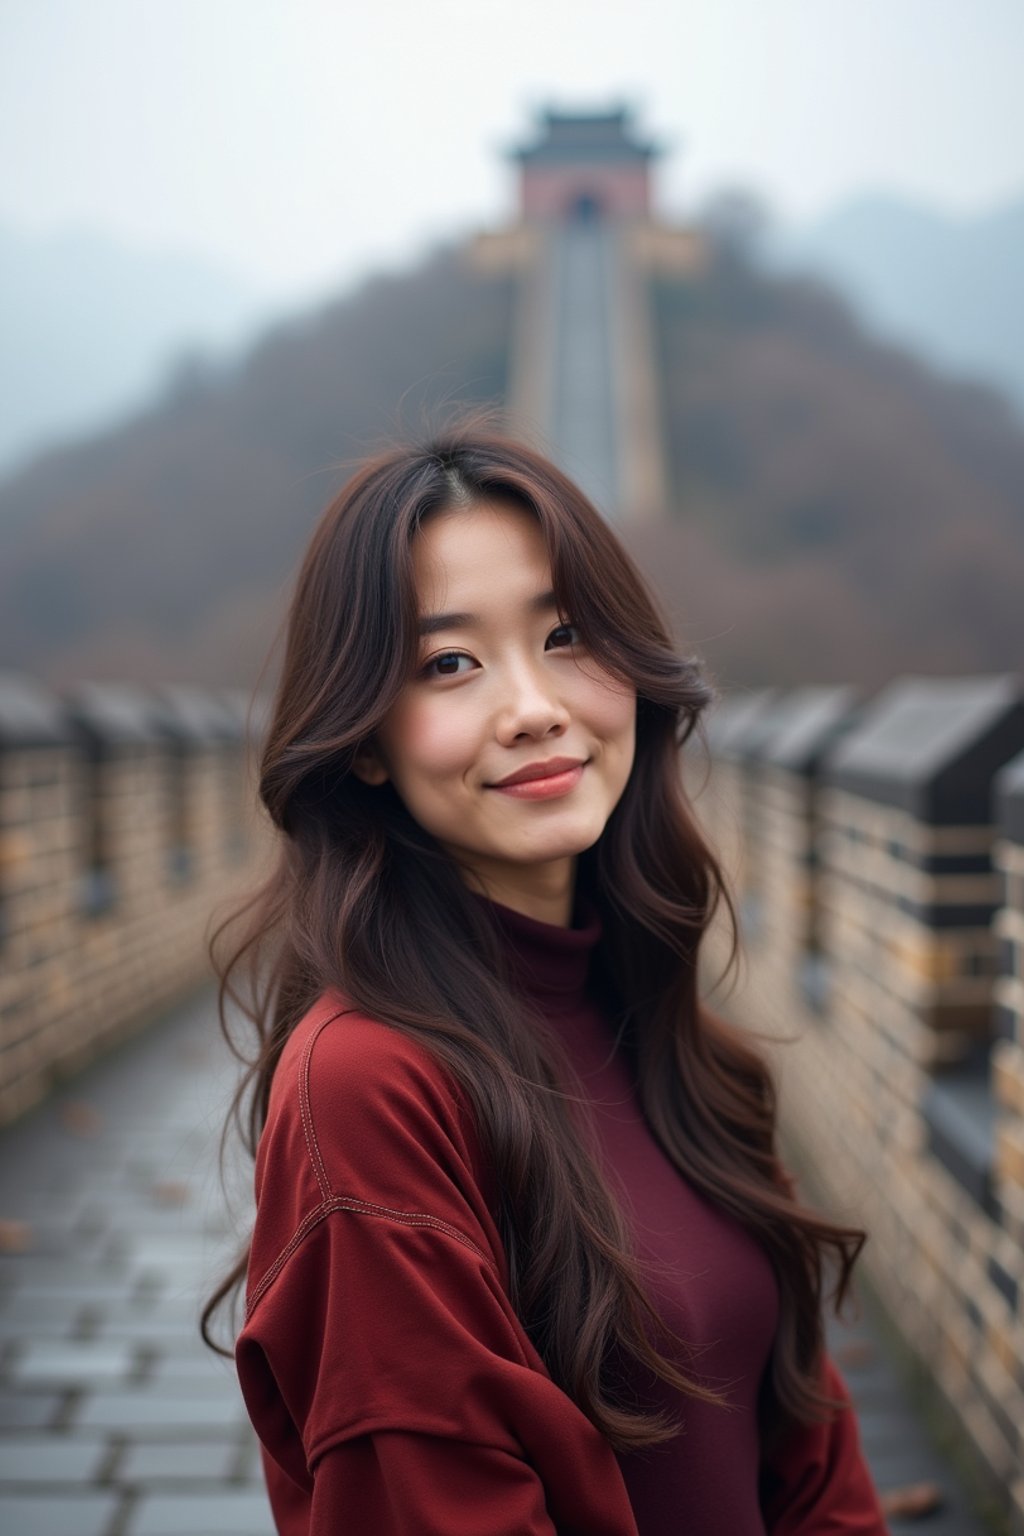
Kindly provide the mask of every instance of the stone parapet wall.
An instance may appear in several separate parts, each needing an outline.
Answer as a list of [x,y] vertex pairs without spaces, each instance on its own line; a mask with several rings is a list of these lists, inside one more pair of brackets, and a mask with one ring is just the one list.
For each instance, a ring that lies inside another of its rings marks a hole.
[[106,684],[88,698],[51,695],[26,678],[0,677],[0,1123],[10,1121],[44,1096],[49,1088],[213,975],[205,944],[212,917],[261,879],[272,842],[270,825],[256,805],[254,755],[246,742],[242,703],[233,695],[189,693],[192,706],[202,702],[206,721],[174,724],[182,700]]
[[[1020,1246],[1024,1248],[1024,760],[1017,761],[998,778],[1002,836],[994,843],[994,862],[1003,879],[1003,900],[993,925],[998,951],[998,972],[994,990],[995,1008],[992,1083],[996,1111],[994,1156],[995,1188],[1006,1225]],[[1024,1336],[1024,1283],[1019,1284],[1017,1299],[1017,1321]]]
[[794,728],[793,695],[750,695],[724,705],[709,730],[708,757],[689,750],[683,773],[705,832],[725,863],[741,920],[741,965],[731,988],[710,989],[724,966],[730,934],[720,918],[707,946],[705,985],[712,1007],[763,1033],[779,1087],[782,1140],[815,1183],[805,1194],[870,1234],[860,1264],[882,1305],[928,1376],[1018,1533],[1024,1533],[1024,687],[1014,679],[902,680],[865,706],[859,702],[797,763],[779,745]]

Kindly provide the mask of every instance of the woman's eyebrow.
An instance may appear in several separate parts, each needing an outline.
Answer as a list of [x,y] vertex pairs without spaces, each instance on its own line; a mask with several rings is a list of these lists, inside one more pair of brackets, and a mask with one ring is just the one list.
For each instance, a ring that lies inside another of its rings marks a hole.
[[[418,622],[418,632],[420,636],[427,636],[447,629],[478,627],[482,621],[479,615],[467,612],[447,612],[430,615],[421,616]],[[526,611],[532,613],[558,610],[558,598],[552,589],[531,598],[525,606]]]

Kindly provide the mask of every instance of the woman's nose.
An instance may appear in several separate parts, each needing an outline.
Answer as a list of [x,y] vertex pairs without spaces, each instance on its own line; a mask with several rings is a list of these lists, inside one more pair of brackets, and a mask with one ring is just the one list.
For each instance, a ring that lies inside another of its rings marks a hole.
[[551,734],[562,734],[569,724],[569,713],[552,680],[541,675],[538,670],[524,665],[506,679],[506,694],[500,714],[498,734],[503,743],[511,743],[523,736],[539,738]]

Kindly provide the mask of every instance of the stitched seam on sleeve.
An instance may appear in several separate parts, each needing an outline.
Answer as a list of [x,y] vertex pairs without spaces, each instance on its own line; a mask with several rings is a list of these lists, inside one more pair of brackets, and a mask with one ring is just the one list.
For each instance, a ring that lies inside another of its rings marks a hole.
[[[307,1467],[311,1475],[315,1476],[316,1466],[327,1453],[355,1439],[369,1435],[394,1432],[448,1442],[457,1440],[460,1446],[496,1451],[518,1462],[528,1461],[524,1451],[512,1449],[508,1443],[495,1438],[470,1438],[441,1427],[436,1422],[427,1420],[422,1423],[413,1415],[405,1416],[401,1424],[396,1424],[394,1415],[378,1413],[323,1432],[311,1445],[307,1457]],[[517,1363],[533,1368],[524,1358]]]
[[350,1009],[335,1013],[312,1031],[304,1049],[299,1077],[299,1095],[300,1111],[307,1150],[323,1200],[328,1200],[331,1194],[330,1187],[315,1131],[310,1100],[309,1079],[311,1055],[315,1044],[324,1028]]
[[309,1232],[328,1216],[337,1211],[347,1211],[396,1222],[402,1225],[434,1228],[457,1240],[475,1254],[497,1275],[498,1271],[493,1259],[456,1227],[442,1219],[423,1213],[399,1211],[353,1197],[336,1196],[325,1201],[306,1216],[289,1241],[263,1275],[246,1306],[246,1322],[250,1318],[257,1305],[293,1253],[299,1248]]

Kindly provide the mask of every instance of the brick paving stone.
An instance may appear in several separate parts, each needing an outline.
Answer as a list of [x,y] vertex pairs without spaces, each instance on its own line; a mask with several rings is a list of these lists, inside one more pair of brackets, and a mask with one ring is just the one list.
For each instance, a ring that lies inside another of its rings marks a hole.
[[253,1431],[243,1432],[238,1470],[238,1480],[246,1485],[255,1485],[262,1489],[264,1488],[263,1470],[259,1442]]
[[164,1374],[161,1369],[162,1362],[158,1361],[151,1365],[145,1377],[140,1380],[139,1389],[149,1396],[158,1398],[215,1400],[223,1403],[234,1420],[236,1407],[239,1413],[244,1412],[240,1391],[236,1378],[231,1374],[207,1369],[203,1360],[197,1356],[191,1363],[194,1371],[184,1371],[178,1375]]
[[75,1315],[84,1305],[98,1305],[97,1299],[78,1290],[70,1291],[66,1288],[56,1291],[51,1289],[35,1288],[26,1283],[14,1286],[5,1292],[0,1302],[0,1321],[27,1323],[37,1320],[58,1319]]
[[98,1318],[90,1336],[98,1339],[150,1341],[176,1351],[193,1346],[197,1354],[201,1351],[204,1357],[212,1354],[199,1336],[198,1307],[193,1315],[168,1318],[160,1316],[116,1314]]
[[894,1412],[899,1413],[905,1409],[906,1392],[892,1375],[883,1380],[873,1380],[866,1388],[858,1381],[846,1375],[845,1379],[857,1404],[858,1416],[862,1423],[866,1420],[884,1423],[887,1415]]
[[244,1489],[203,1493],[189,1496],[175,1494],[151,1495],[143,1499],[131,1514],[124,1536],[181,1536],[185,1533],[200,1533],[204,1536],[276,1536],[267,1497]]
[[[24,1221],[23,1252],[44,1259],[61,1259],[67,1263],[71,1258],[93,1260],[98,1257],[97,1250],[104,1240],[103,1232],[95,1230],[83,1230],[73,1218],[41,1220],[34,1213],[31,1218]],[[0,1220],[13,1221],[21,1219],[4,1203],[0,1201]]]
[[[70,1501],[48,1486],[0,1500],[0,1532],[25,1536],[273,1536],[257,1442],[245,1414],[233,1368],[209,1352],[199,1337],[199,1312],[213,1286],[234,1261],[250,1222],[252,1167],[241,1161],[228,1166],[226,1194],[216,1171],[216,1145],[237,1071],[220,1041],[209,991],[93,1067],[22,1122],[1,1133],[0,1217],[35,1224],[37,1248],[0,1256],[0,1402],[0,1443],[12,1449],[50,1441],[68,1456],[69,1477],[106,1443],[110,1487],[82,1489]],[[879,1484],[904,1483],[939,1471],[948,1506],[926,1522],[892,1522],[893,1536],[927,1530],[929,1536],[980,1536],[983,1527],[969,1512],[951,1471],[926,1438],[867,1315],[847,1325],[828,1320],[830,1346],[861,1349],[839,1364],[858,1409],[866,1455]],[[99,1116],[94,1140],[72,1136],[62,1122],[62,1107],[72,1100],[87,1105]],[[78,1388],[55,1392],[42,1361],[58,1362],[61,1348],[65,1367],[106,1359],[107,1370],[67,1375]],[[125,1387],[117,1367],[124,1360],[140,1369]],[[215,1324],[218,1339],[231,1333],[223,1313]]]
[[29,1257],[20,1268],[19,1281],[2,1305],[2,1311],[6,1312],[19,1301],[24,1305],[24,1298],[30,1298],[39,1303],[58,1305],[62,1302],[90,1302],[108,1305],[112,1307],[130,1305],[139,1288],[139,1282],[134,1276],[126,1281],[124,1274],[70,1262],[34,1261]]
[[0,1393],[0,1432],[31,1430],[48,1428],[54,1423],[64,1408],[65,1394],[43,1393],[31,1394],[21,1391],[16,1393],[4,1388]]
[[123,1381],[135,1368],[136,1352],[130,1343],[114,1341],[65,1342],[52,1340],[38,1341],[27,1343],[10,1372],[12,1383],[29,1386],[65,1384],[92,1388],[102,1381]]
[[166,1393],[152,1394],[141,1388],[133,1392],[95,1394],[85,1399],[79,1406],[73,1421],[74,1428],[104,1428],[159,1427],[181,1431],[204,1429],[236,1428],[245,1414],[240,1398],[217,1393],[176,1397]]
[[0,1340],[19,1340],[28,1337],[67,1339],[81,1330],[87,1311],[86,1304],[62,1299],[59,1304],[41,1306],[28,1295],[0,1313]]
[[153,1361],[146,1379],[148,1384],[159,1389],[166,1387],[180,1392],[182,1381],[212,1382],[239,1391],[234,1362],[218,1358],[200,1341],[194,1353],[162,1353]]
[[40,1484],[87,1483],[94,1480],[109,1457],[109,1446],[106,1439],[85,1440],[58,1434],[43,1435],[28,1435],[0,1443],[0,1489],[13,1484],[36,1483]]
[[[916,1415],[907,1392],[873,1332],[866,1315],[850,1325],[829,1317],[825,1334],[855,1404],[865,1457],[880,1493],[919,1482],[935,1482],[943,1496],[943,1506],[932,1515],[917,1521],[891,1520],[892,1536],[914,1536],[918,1531],[933,1536],[984,1536],[987,1526],[974,1512],[971,1503],[941,1451],[934,1445]],[[861,1352],[861,1358],[846,1361],[843,1354],[852,1347]]]
[[[0,1496],[0,1529],[8,1536],[107,1536],[121,1497],[115,1493],[80,1490],[68,1495],[40,1495]],[[174,1536],[183,1536],[189,1528],[183,1527]],[[193,1527],[190,1536],[197,1536],[201,1527]]]
[[191,1235],[178,1231],[147,1237],[136,1238],[134,1233],[121,1261],[131,1272],[152,1271],[169,1287],[178,1286],[199,1274],[214,1261],[219,1265],[221,1256],[221,1241],[201,1235]]
[[240,1451],[237,1439],[213,1440],[208,1438],[201,1440],[160,1441],[156,1443],[128,1445],[116,1466],[114,1476],[119,1486],[205,1481],[224,1482],[232,1478],[239,1463]]
[[110,1318],[142,1319],[155,1326],[171,1321],[190,1320],[198,1316],[198,1297],[185,1294],[171,1294],[165,1291],[146,1289],[128,1304],[113,1311],[97,1303],[97,1313]]

